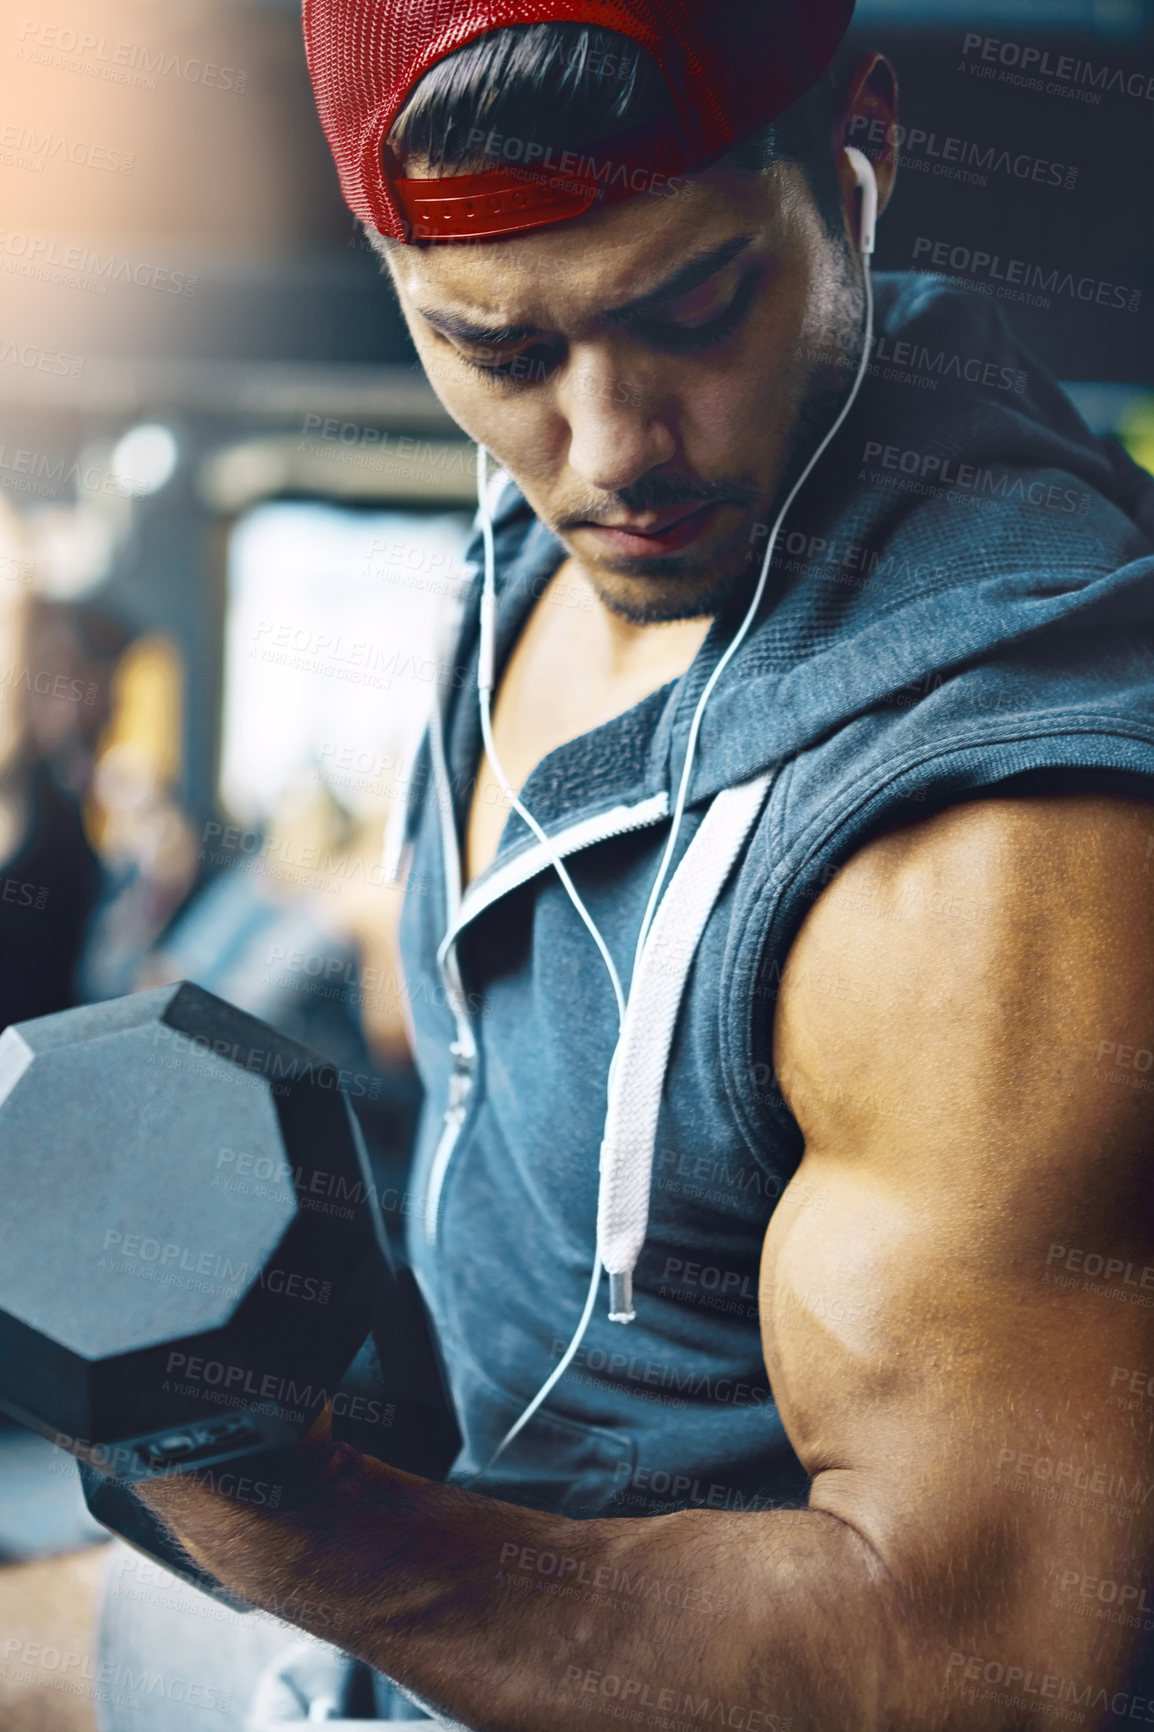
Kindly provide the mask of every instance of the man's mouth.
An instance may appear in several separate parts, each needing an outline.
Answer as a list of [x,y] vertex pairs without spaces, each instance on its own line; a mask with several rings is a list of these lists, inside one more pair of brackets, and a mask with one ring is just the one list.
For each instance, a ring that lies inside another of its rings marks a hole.
[[656,556],[679,550],[696,540],[711,524],[721,505],[714,503],[688,509],[684,506],[671,507],[661,512],[654,512],[626,523],[610,524],[581,523],[575,527],[580,533],[594,535],[604,551],[636,557]]

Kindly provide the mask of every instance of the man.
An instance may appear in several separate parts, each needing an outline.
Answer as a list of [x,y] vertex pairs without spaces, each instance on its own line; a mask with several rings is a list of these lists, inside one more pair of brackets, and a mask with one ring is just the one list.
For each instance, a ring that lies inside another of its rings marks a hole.
[[[416,873],[444,893],[408,898],[402,936],[417,1057],[432,1104],[416,1160],[409,1249],[442,1338],[465,1442],[447,1488],[313,1440],[312,1495],[279,1517],[233,1505],[184,1477],[143,1491],[194,1557],[231,1588],[365,1661],[452,1723],[508,1730],[709,1723],[745,1728],[1017,1728],[1051,1716],[1089,1727],[1154,1722],[1141,1662],[1154,1599],[1154,1223],[1151,1188],[1154,991],[1151,487],[1094,439],[985,302],[919,277],[879,280],[876,329],[889,345],[946,356],[935,394],[875,367],[780,525],[782,507],[849,400],[868,325],[864,176],[845,148],[857,135],[894,137],[895,79],[876,54],[831,72],[846,5],[530,4],[481,12],[463,1],[309,0],[310,69],[347,198],[376,236],[418,350],[443,403],[507,473],[489,488],[497,596],[492,731],[484,757],[476,691],[489,683],[475,618],[464,627],[445,708],[416,767],[406,839]],[[640,963],[632,962],[689,761],[683,811]],[[773,556],[755,619],[733,649],[769,548]],[[897,167],[889,148],[873,164],[883,210]],[[612,1263],[622,1219],[637,1243]]]

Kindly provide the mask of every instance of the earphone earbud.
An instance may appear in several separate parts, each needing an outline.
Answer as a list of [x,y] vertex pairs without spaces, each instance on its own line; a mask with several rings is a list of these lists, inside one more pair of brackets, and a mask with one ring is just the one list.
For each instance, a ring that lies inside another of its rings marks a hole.
[[865,255],[872,255],[875,250],[879,199],[876,175],[872,164],[862,151],[854,146],[847,146],[846,151],[862,194],[860,233],[860,250]]

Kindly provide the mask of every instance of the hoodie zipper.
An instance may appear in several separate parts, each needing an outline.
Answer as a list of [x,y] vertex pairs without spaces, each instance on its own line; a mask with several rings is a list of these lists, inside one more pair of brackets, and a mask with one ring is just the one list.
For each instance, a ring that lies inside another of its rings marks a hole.
[[[435,1243],[441,1191],[451,1156],[462,1129],[473,1094],[478,1060],[478,1051],[454,949],[438,948],[437,960],[441,979],[456,1026],[456,1037],[450,1045],[453,1066],[441,1132],[432,1158],[424,1203],[425,1236],[429,1245]],[[458,916],[461,902],[460,855],[454,820],[452,795],[444,749],[443,718],[438,704],[430,718],[429,737],[434,776],[434,795],[439,809],[448,924],[451,929]]]
[[[479,1053],[457,960],[456,942],[462,930],[485,909],[550,866],[550,854],[538,843],[515,860],[495,865],[472,885],[466,898],[462,899],[459,855],[440,713],[436,710],[430,722],[430,744],[437,801],[439,805],[446,885],[447,931],[437,954],[439,970],[456,1025],[456,1037],[450,1047],[453,1063],[441,1132],[430,1164],[422,1211],[427,1244],[436,1244],[446,1177],[474,1100]],[[550,838],[555,852],[563,857],[595,844],[657,824],[670,814],[668,795],[663,792],[628,807],[620,806],[592,819],[582,821]]]

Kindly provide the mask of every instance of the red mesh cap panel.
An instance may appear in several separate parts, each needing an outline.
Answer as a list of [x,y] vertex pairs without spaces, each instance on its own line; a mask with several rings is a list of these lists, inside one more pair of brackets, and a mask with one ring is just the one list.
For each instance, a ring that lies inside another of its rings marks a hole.
[[335,160],[346,201],[356,217],[398,240],[409,239],[406,222],[387,185],[381,150],[389,128],[420,78],[440,59],[478,37],[501,27],[552,22],[585,24],[620,32],[652,53],[665,73],[683,132],[698,167],[774,119],[814,85],[828,65],[851,20],[855,0],[304,0],[303,16],[306,51],[320,119]]

